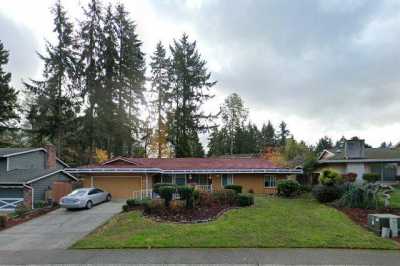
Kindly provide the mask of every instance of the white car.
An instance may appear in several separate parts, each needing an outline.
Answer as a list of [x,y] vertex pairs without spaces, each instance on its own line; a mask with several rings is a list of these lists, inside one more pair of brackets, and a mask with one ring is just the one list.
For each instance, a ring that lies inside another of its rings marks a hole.
[[81,208],[91,209],[95,205],[104,202],[111,201],[111,194],[100,189],[96,188],[81,188],[75,190],[66,196],[61,198],[59,203],[61,207],[68,209],[72,209]]

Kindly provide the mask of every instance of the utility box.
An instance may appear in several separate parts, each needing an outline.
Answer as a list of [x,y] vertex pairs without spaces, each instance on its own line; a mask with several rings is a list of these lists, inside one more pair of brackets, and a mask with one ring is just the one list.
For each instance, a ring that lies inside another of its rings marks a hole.
[[379,235],[383,234],[382,233],[382,229],[383,227],[391,229],[391,233],[392,237],[396,237],[399,235],[400,227],[400,216],[391,214],[369,214],[368,217],[368,225],[369,229],[370,229]]

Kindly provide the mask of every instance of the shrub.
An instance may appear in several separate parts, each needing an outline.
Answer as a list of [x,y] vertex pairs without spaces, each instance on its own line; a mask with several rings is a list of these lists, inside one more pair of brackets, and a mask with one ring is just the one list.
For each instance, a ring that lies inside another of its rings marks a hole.
[[6,215],[0,215],[0,228],[2,228],[6,227],[7,222],[8,218]]
[[134,207],[140,205],[138,204],[136,199],[129,199],[126,201],[126,205],[129,207]]
[[25,204],[21,203],[17,205],[15,209],[14,213],[16,217],[21,217],[23,216],[31,210],[31,209],[26,206]]
[[47,206],[47,203],[44,201],[36,201],[38,202],[34,203],[34,207],[35,209],[37,208],[41,209],[39,208],[43,208]]
[[381,177],[377,174],[373,173],[364,173],[363,175],[363,179],[369,183],[373,183],[377,182],[380,178]]
[[157,183],[153,185],[153,192],[159,194],[160,194],[160,188],[165,186],[174,187],[176,188],[176,185],[175,184],[167,183]]
[[357,178],[357,174],[355,173],[349,172],[351,173],[343,174],[342,176],[345,182],[355,182],[356,178]]
[[357,208],[377,208],[377,202],[379,189],[379,185],[368,184],[358,185],[354,185],[352,184],[347,187],[337,204],[342,207]]
[[143,205],[144,207],[144,212],[148,214],[154,214],[158,213],[164,209],[164,204],[163,206],[162,201],[156,199],[152,199],[154,200],[148,201]]
[[125,203],[122,207],[122,211],[124,212],[128,212],[130,207],[131,206],[129,206],[126,204]]
[[237,194],[234,190],[230,189],[223,189],[223,190],[215,192],[212,193],[212,196],[216,202],[223,205],[227,204],[228,205],[234,205],[236,202],[237,198]]
[[193,198],[195,203],[199,202],[200,198],[200,191],[196,190],[194,190],[193,194]]
[[186,208],[190,208],[189,209],[193,208],[194,198],[194,188],[190,186],[178,186],[178,188],[177,189],[181,199],[185,200],[186,202]]
[[290,197],[296,195],[300,192],[300,185],[297,181],[288,179],[289,180],[280,180],[277,185],[278,195],[286,197]]
[[231,189],[235,191],[235,192],[239,194],[240,193],[242,193],[242,186],[238,185],[227,185],[223,188],[227,189]]
[[312,186],[310,185],[300,185],[300,193],[308,193],[312,191]]
[[328,186],[342,183],[343,181],[343,180],[342,176],[338,173],[334,171],[329,170],[325,170],[320,177],[319,180],[322,185],[326,185]]
[[254,204],[254,195],[250,194],[245,194],[241,193],[239,194],[237,199],[239,207],[240,206],[250,206]]
[[319,202],[323,203],[332,202],[340,198],[341,194],[341,192],[340,188],[334,185],[323,185],[319,184],[314,187],[312,191],[313,195]]
[[253,194],[254,194],[254,190],[253,189],[249,189],[248,192],[248,193]]
[[176,186],[161,186],[159,189],[159,194],[161,198],[165,200],[165,206],[168,207],[169,207],[170,201],[172,200],[173,196],[173,195],[176,191]]
[[[202,206],[211,206],[215,200],[212,193],[202,191],[198,193],[200,194],[199,195],[198,204]],[[215,191],[214,193],[216,193]]]

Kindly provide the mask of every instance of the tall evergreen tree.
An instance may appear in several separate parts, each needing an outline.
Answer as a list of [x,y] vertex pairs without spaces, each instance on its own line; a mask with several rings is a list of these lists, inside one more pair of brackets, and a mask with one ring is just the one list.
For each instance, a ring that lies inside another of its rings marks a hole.
[[124,121],[129,131],[129,136],[126,144],[120,143],[119,146],[126,145],[128,155],[132,154],[132,148],[134,144],[134,136],[138,134],[138,129],[140,125],[138,117],[139,104],[145,102],[143,94],[145,90],[144,86],[145,80],[145,63],[144,54],[142,51],[142,44],[136,32],[136,24],[129,18],[129,14],[123,5],[119,4],[116,8],[115,18],[117,38],[119,50],[119,58],[117,82],[118,84],[117,96],[116,100],[117,102],[119,119]]
[[261,133],[262,145],[261,149],[264,149],[268,147],[272,147],[276,146],[276,139],[275,130],[271,122],[269,120],[266,126],[264,123],[261,130]]
[[157,149],[157,154],[158,158],[161,158],[164,150],[166,149],[167,141],[167,137],[166,124],[167,114],[171,103],[169,99],[171,86],[170,85],[168,72],[170,66],[170,62],[166,55],[166,51],[161,42],[159,42],[153,55],[151,58],[152,60],[150,64],[151,68],[151,91],[155,97],[150,103],[152,106],[153,112],[155,113],[157,122],[156,125],[156,134],[155,138],[157,141],[158,148]]
[[287,141],[287,139],[289,136],[290,132],[287,127],[287,124],[283,121],[282,120],[280,124],[279,124],[278,141],[279,145],[281,146],[285,146]]
[[9,126],[10,120],[19,118],[16,111],[18,107],[17,100],[17,96],[18,94],[16,90],[10,86],[11,77],[11,73],[5,71],[4,67],[7,65],[8,61],[9,53],[4,47],[3,43],[0,40],[0,101],[0,133]]
[[83,119],[82,136],[82,143],[84,147],[83,153],[87,155],[82,160],[90,163],[94,161],[95,153],[95,143],[97,136],[95,121],[97,115],[96,112],[96,107],[101,96],[99,89],[101,89],[102,83],[102,66],[101,61],[103,49],[101,41],[103,37],[103,14],[101,4],[98,0],[91,0],[86,8],[83,8],[84,14],[84,19],[80,22],[79,45],[81,55],[80,62],[80,75],[82,86],[82,95],[87,103],[88,106]]
[[226,98],[221,108],[221,115],[222,119],[223,127],[227,129],[229,145],[229,150],[230,154],[234,154],[235,142],[235,137],[237,134],[237,129],[244,127],[244,124],[247,119],[248,115],[248,109],[244,105],[243,101],[239,95],[235,93],[233,93]]
[[208,92],[210,88],[217,83],[211,80],[211,76],[206,67],[206,61],[203,60],[197,49],[196,42],[190,42],[187,34],[183,34],[180,40],[174,40],[174,44],[170,48],[172,57],[171,62],[170,74],[171,80],[173,107],[173,112],[170,116],[170,128],[169,132],[170,140],[174,147],[176,157],[201,156],[200,145],[198,135],[199,132],[208,128],[204,120],[211,117],[200,110],[203,103],[212,97]]
[[333,143],[332,139],[327,136],[325,136],[319,140],[316,146],[315,151],[318,155],[319,154],[324,150],[328,149],[328,150],[333,148]]
[[76,64],[76,57],[73,51],[74,40],[73,39],[73,25],[67,16],[66,12],[58,0],[52,10],[54,17],[54,27],[53,32],[56,34],[57,40],[55,45],[47,41],[45,55],[39,54],[40,59],[44,62],[43,79],[39,81],[33,80],[29,83],[25,83],[29,95],[33,96],[29,108],[28,119],[32,126],[33,132],[38,140],[36,144],[39,145],[44,141],[48,140],[56,145],[56,149],[59,155],[63,155],[64,148],[72,130],[71,125],[77,111],[76,98],[76,89],[74,81]]

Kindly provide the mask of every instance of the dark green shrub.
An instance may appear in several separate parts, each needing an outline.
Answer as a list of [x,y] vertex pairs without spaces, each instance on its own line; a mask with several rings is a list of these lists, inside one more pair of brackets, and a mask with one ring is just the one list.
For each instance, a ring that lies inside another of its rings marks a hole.
[[25,204],[21,203],[17,205],[15,209],[14,213],[16,217],[21,217],[23,216],[31,210],[31,209],[26,206]]
[[319,180],[322,185],[326,185],[328,186],[342,183],[343,181],[343,176],[338,173],[334,171],[330,170],[327,170],[323,171],[321,176],[320,176]]
[[365,173],[363,174],[363,178],[366,182],[370,183],[374,183],[376,182],[380,179],[380,175],[373,173]]
[[164,199],[166,208],[167,206],[168,208],[173,197],[173,195],[176,191],[176,186],[161,186],[159,189],[159,194],[162,199]]
[[357,208],[362,208],[365,206],[364,203],[364,192],[360,187],[353,185],[349,185],[345,187],[344,186],[342,197],[338,200],[338,205],[342,207]]
[[237,198],[237,194],[234,190],[230,189],[223,189],[223,190],[215,192],[212,193],[212,196],[215,201],[222,205],[232,205],[236,204]]
[[195,203],[198,203],[200,199],[200,191],[196,190],[194,190],[193,194],[193,198]]
[[35,209],[37,208],[41,209],[39,208],[43,208],[47,206],[47,203],[44,201],[38,201],[34,203],[34,207]]
[[126,201],[126,205],[130,207],[132,207],[139,206],[138,201],[137,199],[129,199]]
[[300,185],[300,193],[308,193],[312,191],[312,186],[310,185]]
[[122,211],[124,212],[128,212],[130,208],[131,207],[126,204],[122,206]]
[[171,187],[171,186],[176,188],[176,185],[175,184],[165,183],[157,183],[153,185],[153,192],[159,194],[160,194],[160,188],[164,186],[168,186]]
[[223,188],[228,189],[230,189],[235,191],[235,192],[239,194],[240,193],[242,193],[242,186],[238,185],[227,185]]
[[190,208],[189,209],[193,208],[194,198],[194,188],[190,186],[178,186],[178,188],[177,189],[181,199],[186,201],[186,208]]
[[143,204],[144,209],[144,213],[149,214],[155,214],[159,213],[164,210],[165,207],[164,206],[162,203],[162,201],[155,199],[148,201]]
[[289,180],[280,180],[277,185],[278,195],[286,197],[291,197],[296,195],[299,194],[300,190],[300,185],[297,181],[288,179]]
[[240,195],[239,193],[237,197],[238,205],[241,206],[250,206],[254,204],[254,195],[250,194],[246,194],[242,193]]
[[0,215],[0,228],[5,228],[7,223],[8,217],[5,215]]
[[323,203],[332,202],[340,198],[341,196],[341,192],[340,188],[334,185],[323,185],[319,184],[314,187],[312,191],[313,196],[320,202]]

